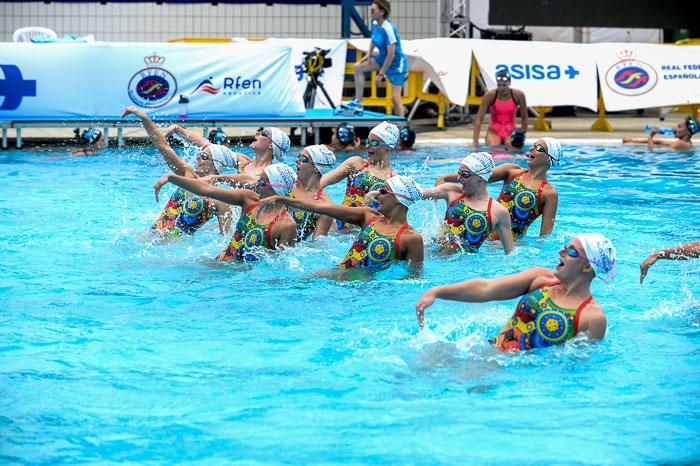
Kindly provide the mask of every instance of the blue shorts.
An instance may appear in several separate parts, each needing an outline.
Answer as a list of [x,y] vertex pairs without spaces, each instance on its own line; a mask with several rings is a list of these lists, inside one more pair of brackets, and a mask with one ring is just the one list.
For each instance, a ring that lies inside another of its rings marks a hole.
[[[403,85],[407,77],[407,70],[402,70],[398,67],[390,67],[385,74],[386,78],[392,85],[399,86]],[[380,63],[377,57],[372,57],[376,64],[381,68],[383,61]]]

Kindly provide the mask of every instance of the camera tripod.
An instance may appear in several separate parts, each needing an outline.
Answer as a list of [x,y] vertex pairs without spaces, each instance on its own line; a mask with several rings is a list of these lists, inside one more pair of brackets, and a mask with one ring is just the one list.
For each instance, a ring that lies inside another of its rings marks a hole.
[[324,84],[319,79],[323,73],[323,70],[325,62],[324,56],[317,52],[318,53],[307,55],[305,66],[306,70],[305,70],[310,79],[307,84],[303,97],[305,108],[313,108],[315,101],[317,89],[320,88],[331,107],[335,109],[336,107],[325,88]]

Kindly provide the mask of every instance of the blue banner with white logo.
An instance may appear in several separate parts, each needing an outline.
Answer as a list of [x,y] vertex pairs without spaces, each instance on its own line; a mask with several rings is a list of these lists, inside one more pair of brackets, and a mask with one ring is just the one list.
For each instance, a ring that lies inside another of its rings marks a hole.
[[167,119],[223,119],[233,117],[260,117],[299,116],[304,114],[304,106],[296,91],[292,48],[284,45],[241,44],[3,44],[0,56],[0,120],[113,119],[118,119],[125,106],[134,105],[143,109],[153,117]]

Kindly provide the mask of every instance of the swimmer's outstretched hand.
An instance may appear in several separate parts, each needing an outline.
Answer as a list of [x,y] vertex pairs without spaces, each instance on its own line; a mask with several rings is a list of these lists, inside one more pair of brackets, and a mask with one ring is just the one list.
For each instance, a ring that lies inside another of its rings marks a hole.
[[425,310],[435,302],[436,296],[432,289],[426,292],[415,305],[416,315],[420,329],[424,329],[424,316]]
[[378,190],[372,190],[367,193],[364,197],[363,204],[365,206],[370,206],[375,200],[375,199],[379,192]]
[[199,180],[200,180],[212,185],[216,183],[218,180],[219,175],[215,175],[211,174],[213,175],[207,175],[199,178]]
[[658,254],[655,252],[648,256],[640,265],[640,284],[642,284],[644,279],[646,276],[650,267],[658,260]]
[[162,187],[166,184],[170,182],[170,174],[164,174],[154,185],[154,186],[156,202],[159,202],[159,194]]
[[121,115],[122,119],[129,115],[133,114],[140,118],[142,117],[143,113],[142,111],[133,106],[129,106],[127,107],[126,107]]

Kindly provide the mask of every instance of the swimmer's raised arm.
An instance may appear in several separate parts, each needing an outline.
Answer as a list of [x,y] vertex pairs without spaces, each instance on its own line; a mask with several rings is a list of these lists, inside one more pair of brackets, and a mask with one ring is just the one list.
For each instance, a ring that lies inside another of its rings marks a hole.
[[458,174],[456,173],[451,173],[443,175],[442,175],[437,178],[435,185],[436,187],[447,182],[454,183],[458,182]]
[[196,175],[192,167],[177,156],[177,155],[167,142],[166,137],[163,132],[158,129],[150,118],[142,111],[132,106],[125,108],[121,116],[122,119],[129,115],[134,115],[140,119],[153,144],[157,147],[159,151],[162,155],[166,163],[175,174],[195,178]]
[[282,196],[271,196],[260,201],[261,204],[276,203],[282,204],[303,210],[329,216],[355,225],[364,226],[370,219],[380,215],[375,209],[367,207],[349,207],[340,205],[324,203],[318,201],[293,198]]
[[458,186],[451,184],[441,184],[431,188],[424,188],[422,191],[422,200],[448,200],[450,192],[461,192],[461,190]]
[[511,276],[491,279],[473,279],[450,285],[437,286],[428,290],[415,305],[417,319],[421,328],[423,327],[425,309],[432,305],[436,299],[466,302],[483,302],[512,299],[531,291],[535,282],[545,283],[549,279],[555,278],[551,270],[535,267]]
[[640,265],[640,284],[642,283],[647,274],[650,267],[659,259],[676,260],[687,260],[695,258],[700,258],[700,240],[656,251],[649,255]]
[[166,137],[172,134],[176,135],[187,143],[203,148],[211,144],[209,140],[195,133],[189,131],[179,125],[173,124],[167,128],[164,132],[164,134]]
[[337,167],[322,176],[320,184],[322,188],[338,183],[353,173],[361,170],[365,160],[358,156],[353,156],[344,161]]
[[503,163],[505,164],[498,165],[493,171],[487,183],[492,183],[502,181],[506,181],[513,176],[518,173],[524,170],[521,166],[511,163]]
[[243,174],[228,174],[224,175],[209,175],[200,179],[211,184],[216,183],[223,183],[234,187],[246,189],[252,189],[259,178],[259,176]]
[[255,202],[259,199],[258,195],[252,191],[244,189],[224,189],[213,186],[206,182],[199,179],[180,176],[172,174],[166,174],[158,180],[154,186],[156,201],[158,201],[160,189],[167,183],[171,183],[184,189],[192,193],[221,201],[228,204],[239,205],[244,207]]

